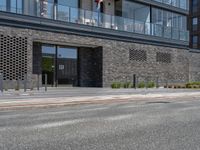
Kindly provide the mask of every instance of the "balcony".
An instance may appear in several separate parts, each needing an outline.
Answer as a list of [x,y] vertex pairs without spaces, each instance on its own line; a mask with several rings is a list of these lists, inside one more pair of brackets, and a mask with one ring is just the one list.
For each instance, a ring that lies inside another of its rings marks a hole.
[[24,10],[17,8],[11,8],[9,9],[5,6],[0,5],[0,11],[4,12],[8,12],[12,13],[25,15],[56,20],[63,22],[67,22],[75,24],[79,24],[87,26],[91,26],[95,27],[100,28],[110,29],[110,33],[112,30],[123,31],[124,35],[126,32],[131,33],[156,37],[163,39],[168,39],[178,41],[188,42],[189,40],[189,32],[187,31],[183,31],[173,27],[169,27],[151,23],[147,22],[143,22],[127,18],[125,18],[117,16],[113,16],[101,13],[75,8],[70,7],[51,3],[48,3],[46,8],[42,10],[40,5],[38,4],[37,8],[40,8],[36,11],[32,12],[28,12]]

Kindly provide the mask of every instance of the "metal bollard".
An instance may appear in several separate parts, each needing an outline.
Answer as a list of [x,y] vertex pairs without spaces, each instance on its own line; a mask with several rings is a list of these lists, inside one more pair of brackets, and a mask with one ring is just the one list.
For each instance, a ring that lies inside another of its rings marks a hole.
[[19,79],[20,81],[19,75],[18,73],[17,80],[17,85],[16,90],[20,90],[20,82]]
[[27,90],[27,74],[25,74],[24,79],[24,92],[28,91]]
[[39,86],[39,73],[37,76],[37,88],[38,92],[40,87]]
[[3,73],[0,73],[0,90],[3,94]]
[[145,81],[145,86],[147,90],[149,88],[147,87],[148,85],[148,80],[146,76]]
[[133,88],[137,89],[136,88],[136,83],[137,85],[136,81],[137,83],[136,79],[137,81],[136,77],[137,79],[136,74],[134,74],[133,77]]
[[166,80],[166,86],[168,89],[168,80]]
[[159,77],[157,77],[156,80],[156,88],[159,88]]
[[47,91],[47,74],[45,74],[45,91]]

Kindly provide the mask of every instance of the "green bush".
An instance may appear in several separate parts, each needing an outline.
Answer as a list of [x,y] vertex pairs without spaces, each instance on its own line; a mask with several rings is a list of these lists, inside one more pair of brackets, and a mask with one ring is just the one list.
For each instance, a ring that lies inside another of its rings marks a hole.
[[124,88],[131,88],[131,83],[129,82],[125,82],[123,85]]
[[188,88],[200,88],[200,82],[190,82],[185,85],[187,89]]
[[120,88],[121,88],[121,83],[119,82],[114,82],[111,84],[111,88],[115,89]]
[[17,84],[15,87],[15,91],[19,91],[20,89],[20,88]]
[[145,88],[145,83],[143,82],[139,82],[138,84],[138,88]]
[[147,88],[154,88],[155,87],[155,83],[151,81],[147,83]]

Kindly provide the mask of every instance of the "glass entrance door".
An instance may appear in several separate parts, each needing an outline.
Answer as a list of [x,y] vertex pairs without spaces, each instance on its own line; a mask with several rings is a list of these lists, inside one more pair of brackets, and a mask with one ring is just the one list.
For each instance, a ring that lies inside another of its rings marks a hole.
[[62,85],[69,86],[76,86],[77,84],[77,49],[75,48],[71,48],[58,46],[57,49],[57,82],[59,86],[64,86]]
[[55,84],[55,76],[56,76],[55,72],[56,68],[55,67],[56,51],[56,47],[51,45],[43,45],[42,48],[42,83],[45,84],[45,73],[47,76],[47,84],[50,86],[54,86]]
[[45,84],[45,73],[47,76],[47,84],[50,86],[76,86],[77,84],[77,48],[71,48],[62,46],[52,45],[42,45],[42,83]]

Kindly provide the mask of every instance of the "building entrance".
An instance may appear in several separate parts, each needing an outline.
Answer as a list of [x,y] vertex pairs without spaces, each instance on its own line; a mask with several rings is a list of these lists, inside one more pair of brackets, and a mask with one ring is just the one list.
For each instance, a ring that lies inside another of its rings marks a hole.
[[66,46],[49,45],[43,44],[42,47],[42,82],[44,85],[45,81],[45,74],[47,74],[47,84],[50,86],[76,86],[77,84],[78,79],[77,78],[77,48],[65,47]]

